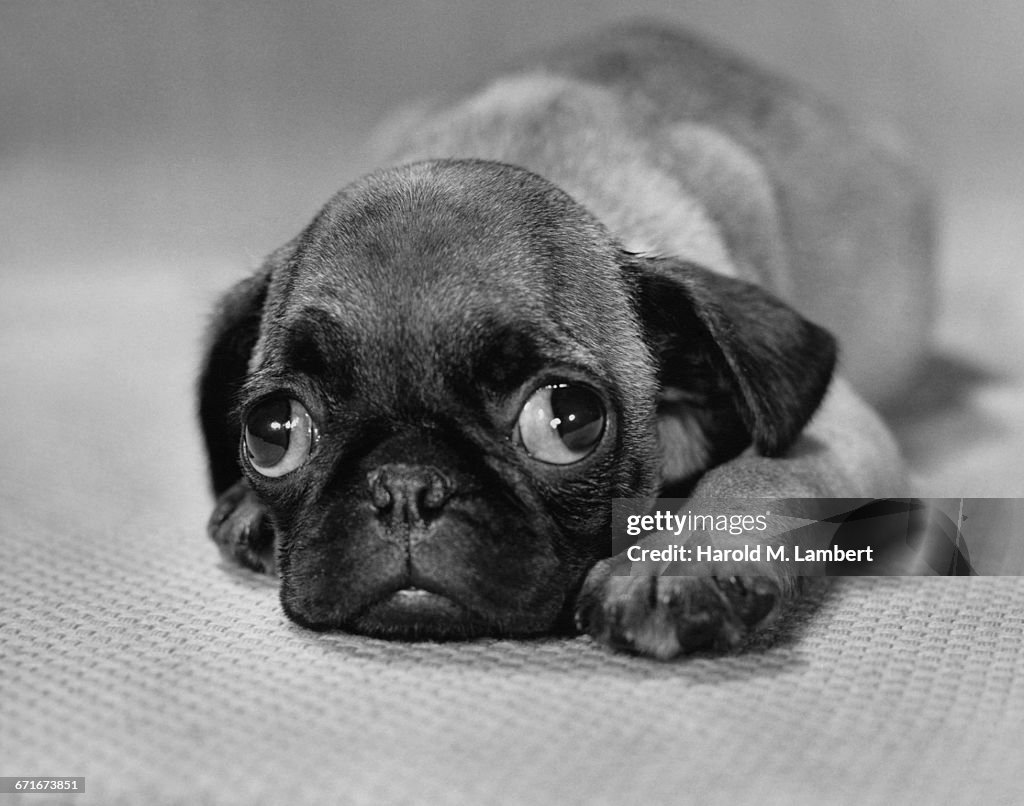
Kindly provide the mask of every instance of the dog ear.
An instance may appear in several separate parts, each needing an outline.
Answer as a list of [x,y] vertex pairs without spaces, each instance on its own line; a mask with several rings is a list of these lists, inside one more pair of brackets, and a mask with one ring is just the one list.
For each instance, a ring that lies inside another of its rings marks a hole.
[[260,272],[237,283],[218,301],[207,336],[206,350],[198,381],[199,415],[208,457],[212,489],[218,496],[241,478],[238,460],[241,426],[232,416],[239,390],[246,377],[251,354],[257,339],[271,274],[268,267]]
[[779,456],[793,443],[818,406],[830,382],[836,359],[836,342],[830,334],[763,289],[747,282],[724,277],[684,261],[629,256],[626,264],[633,281],[636,309],[658,366],[663,398],[659,404],[659,426],[666,458],[666,480],[673,481],[736,455],[752,442],[762,455]]

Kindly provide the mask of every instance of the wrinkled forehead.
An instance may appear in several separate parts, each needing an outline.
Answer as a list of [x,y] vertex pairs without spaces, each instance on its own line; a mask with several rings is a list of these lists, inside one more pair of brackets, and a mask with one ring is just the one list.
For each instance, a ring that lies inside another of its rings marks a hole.
[[509,166],[461,162],[420,164],[371,176],[344,191],[328,204],[306,232],[300,253],[296,290],[308,294],[334,279],[343,281],[348,292],[368,300],[379,299],[382,293],[410,302],[425,294],[437,301],[500,295],[505,305],[532,307],[550,300],[558,308],[562,296],[580,293],[583,286],[616,281],[615,250],[606,231],[569,197],[540,178]]
[[312,318],[337,331],[338,341],[382,353],[415,351],[431,344],[473,345],[482,340],[482,334],[518,334],[505,340],[531,340],[551,352],[567,351],[575,360],[598,361],[591,349],[636,331],[629,312],[615,246],[602,227],[568,197],[535,176],[501,166],[458,163],[418,165],[370,178],[340,193],[303,234],[284,270],[274,280],[272,320],[287,325],[285,332]]

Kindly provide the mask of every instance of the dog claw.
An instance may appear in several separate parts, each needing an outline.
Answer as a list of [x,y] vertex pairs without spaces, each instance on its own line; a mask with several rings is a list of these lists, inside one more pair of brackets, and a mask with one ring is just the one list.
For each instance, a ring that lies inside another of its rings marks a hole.
[[207,531],[212,540],[216,543],[225,557],[253,571],[270,574],[276,574],[275,535],[264,508],[247,482],[239,481],[221,495],[208,522]]
[[615,649],[666,659],[704,649],[733,650],[742,645],[749,635],[769,622],[782,598],[781,588],[773,581],[763,577],[639,577],[611,576],[604,568],[596,567],[588,578],[579,597],[576,615],[577,626],[600,643]]

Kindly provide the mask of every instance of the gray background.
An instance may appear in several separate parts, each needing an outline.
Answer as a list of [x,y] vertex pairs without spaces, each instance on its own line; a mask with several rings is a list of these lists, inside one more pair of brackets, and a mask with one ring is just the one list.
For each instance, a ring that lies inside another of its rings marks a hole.
[[[0,8],[0,161],[6,193],[4,262],[37,264],[42,257],[76,260],[115,249],[187,257],[199,250],[248,258],[265,253],[292,234],[329,194],[361,167],[359,151],[369,123],[386,109],[410,97],[446,89],[526,48],[548,43],[626,15],[655,16],[691,26],[834,97],[850,108],[898,123],[920,148],[922,164],[940,190],[989,188],[1015,196],[1024,168],[1019,157],[1024,121],[1024,6],[1012,0],[969,5],[948,0],[862,0],[776,0],[772,2],[679,2],[414,0],[410,2],[252,2],[55,0],[48,2],[5,1]],[[38,240],[46,225],[59,222],[61,237]]]

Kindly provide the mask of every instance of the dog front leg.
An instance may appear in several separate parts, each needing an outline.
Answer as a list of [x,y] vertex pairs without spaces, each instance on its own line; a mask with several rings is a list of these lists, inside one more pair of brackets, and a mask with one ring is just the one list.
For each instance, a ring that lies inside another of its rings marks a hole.
[[247,480],[242,479],[220,494],[207,525],[208,534],[218,547],[225,558],[251,570],[273,575],[277,573],[275,532],[269,520],[266,509],[250,486]]
[[[777,553],[762,551],[757,563],[716,562],[706,575],[671,576],[650,574],[630,575],[632,560],[624,553],[599,562],[588,575],[577,602],[577,626],[609,647],[665,659],[703,649],[731,650],[741,645],[749,635],[771,623],[785,602],[798,594],[801,586],[790,564],[773,558]],[[694,511],[701,511],[701,502],[736,501],[731,513],[758,515],[771,510],[772,499],[898,497],[908,493],[907,476],[896,445],[879,418],[842,379],[835,380],[819,411],[789,452],[779,459],[747,454],[706,472],[694,490],[688,506]],[[766,546],[776,546],[790,528],[785,521],[768,518],[768,528],[757,538]],[[690,537],[687,543],[733,548],[723,537],[701,534]],[[665,534],[651,536],[641,546],[661,547],[666,541]]]

